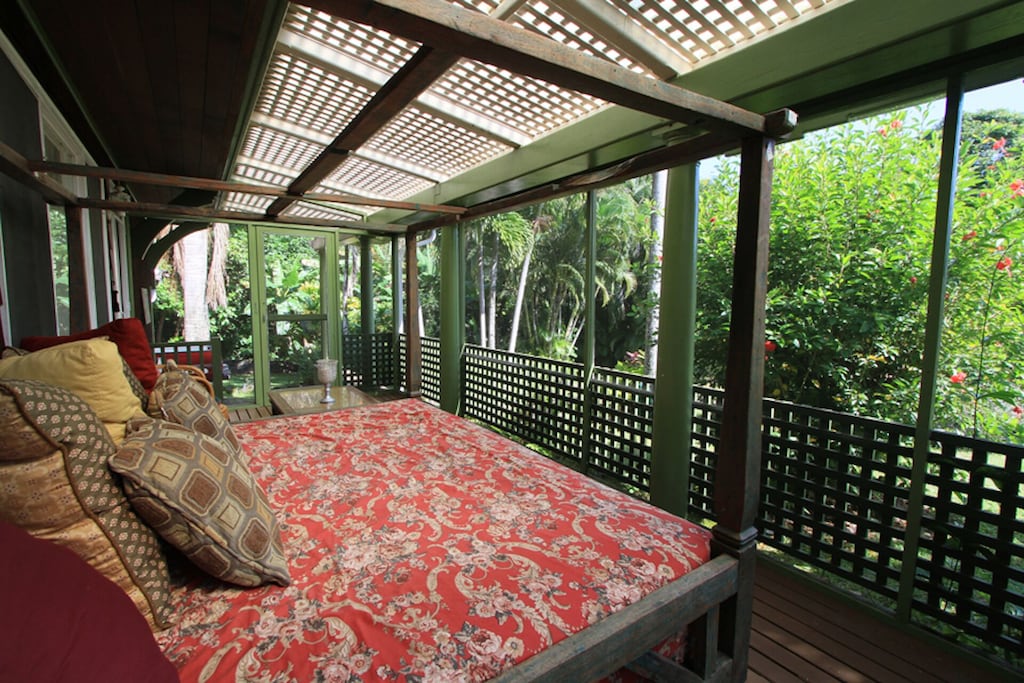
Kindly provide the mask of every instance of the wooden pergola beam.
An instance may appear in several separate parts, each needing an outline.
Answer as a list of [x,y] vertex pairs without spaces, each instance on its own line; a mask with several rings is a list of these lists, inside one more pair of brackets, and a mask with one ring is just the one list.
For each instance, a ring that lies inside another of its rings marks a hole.
[[[343,193],[308,193],[294,197],[286,190],[256,184],[150,172],[32,160],[25,160],[25,168],[30,176],[33,172],[96,178],[128,183],[185,189],[194,189],[274,197],[287,197],[297,200],[321,201],[363,206],[443,213],[459,214],[465,211],[464,207],[378,199]],[[69,201],[75,198],[68,193]]]
[[453,224],[458,221],[474,219],[503,212],[512,211],[535,203],[568,195],[618,184],[626,180],[731,151],[739,147],[739,142],[735,137],[720,133],[708,133],[702,136],[673,145],[649,151],[603,169],[589,170],[528,190],[471,206],[459,217],[442,216],[418,222],[410,226],[410,232],[420,232]]
[[531,76],[564,88],[584,93],[629,108],[673,121],[741,134],[745,132],[780,134],[767,128],[765,117],[732,105],[653,79],[643,77],[612,63],[582,54],[576,50],[547,38],[477,12],[460,8],[439,0],[312,0],[306,4],[338,17],[370,25],[413,40],[521,74]]
[[370,100],[337,137],[298,176],[289,186],[287,196],[276,199],[266,210],[267,217],[278,216],[301,195],[313,188],[337,169],[350,153],[363,145],[392,119],[399,114],[438,78],[456,63],[458,56],[428,47],[421,47]]
[[203,219],[214,221],[236,223],[265,223],[282,225],[323,227],[351,231],[357,234],[368,233],[382,235],[404,234],[406,226],[391,224],[377,224],[358,221],[340,221],[302,217],[291,218],[283,217],[268,218],[263,213],[226,211],[203,207],[193,207],[165,204],[77,198],[76,203],[84,208],[122,211],[128,214],[150,217],[163,217],[171,220],[180,219],[194,220]]
[[44,176],[37,176],[34,172],[28,159],[6,144],[0,141],[0,171],[17,181],[42,195],[47,202],[63,206],[74,205],[76,201],[75,195],[51,178]]

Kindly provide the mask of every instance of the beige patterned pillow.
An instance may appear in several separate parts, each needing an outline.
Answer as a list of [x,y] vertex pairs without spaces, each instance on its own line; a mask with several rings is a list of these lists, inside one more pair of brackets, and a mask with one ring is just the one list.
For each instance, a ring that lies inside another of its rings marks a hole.
[[244,464],[226,450],[222,444],[203,434],[185,430],[181,426],[156,420],[128,436],[110,462],[110,467],[124,477],[125,490],[135,509],[168,541],[208,573],[229,582],[245,586],[255,586],[268,581],[288,586],[290,579],[277,521],[264,492]]
[[226,419],[207,389],[188,373],[180,370],[174,370],[172,365],[170,370],[166,370],[159,376],[150,397],[148,413],[153,417],[180,424],[210,437],[220,442],[224,448],[247,464],[248,459],[241,447],[230,422]]
[[34,535],[68,547],[120,587],[130,596],[154,629],[169,625],[173,614],[168,605],[168,568],[158,536],[137,516],[106,462],[117,449],[93,410],[72,391],[31,380],[0,380],[0,516]]

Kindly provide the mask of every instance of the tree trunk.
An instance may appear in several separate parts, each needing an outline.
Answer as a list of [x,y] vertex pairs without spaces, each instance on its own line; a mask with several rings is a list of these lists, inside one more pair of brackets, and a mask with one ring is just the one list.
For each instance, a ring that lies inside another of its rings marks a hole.
[[183,335],[185,341],[205,341],[210,339],[210,328],[206,298],[208,230],[198,230],[186,236],[180,240],[183,269],[178,273],[181,281],[184,306],[184,324]]
[[533,249],[533,243],[531,242],[524,257],[521,269],[519,281],[512,319],[508,351],[513,353],[516,351],[517,339],[523,302]]
[[664,235],[664,216],[666,201],[666,192],[668,171],[662,170],[652,176],[652,194],[653,204],[651,216],[652,243],[649,252],[648,260],[653,266],[650,284],[650,297],[655,303],[650,312],[647,323],[644,360],[644,375],[651,377],[657,374],[658,333],[660,314],[661,267],[663,239]]
[[480,346],[487,347],[487,328],[486,301],[483,238],[482,229],[478,231],[478,240],[479,246],[477,262],[478,268],[478,312],[479,342]]
[[493,349],[497,347],[496,315],[497,301],[497,294],[498,262],[500,249],[499,238],[496,231],[493,235],[493,244],[492,261],[490,265],[490,280],[489,284],[490,288],[488,296],[488,340],[487,347]]

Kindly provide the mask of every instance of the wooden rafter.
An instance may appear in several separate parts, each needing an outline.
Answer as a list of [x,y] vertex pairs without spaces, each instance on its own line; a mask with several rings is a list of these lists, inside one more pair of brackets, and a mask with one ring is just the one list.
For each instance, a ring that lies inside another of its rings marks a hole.
[[[194,189],[275,197],[289,197],[288,191],[262,185],[195,177],[163,174],[149,172],[41,161],[25,160],[22,168],[29,172],[60,174],[105,179],[132,184],[143,184],[184,189]],[[296,197],[292,197],[295,201],[306,200],[375,207],[457,214],[466,210],[462,207],[370,198],[346,193],[309,193]],[[74,200],[73,194],[67,193],[68,202]]]
[[0,141],[0,171],[41,194],[50,203],[61,205],[72,205],[76,202],[74,194],[49,177],[36,175],[25,157],[9,146]]
[[291,218],[287,216],[267,218],[263,213],[225,211],[209,208],[139,202],[130,202],[84,198],[77,198],[76,203],[84,208],[122,211],[129,214],[173,219],[205,219],[211,221],[218,221],[240,223],[250,223],[254,222],[287,225],[297,225],[334,228],[340,230],[350,230],[361,234],[366,232],[383,235],[401,234],[405,232],[405,226],[390,224],[378,224],[356,221],[329,220],[304,217]]
[[623,182],[629,179],[734,150],[739,144],[736,138],[723,133],[709,133],[699,137],[673,145],[649,151],[603,169],[593,169],[508,196],[474,205],[459,217],[437,217],[416,223],[409,228],[414,233],[454,224],[457,220],[469,220],[508,211],[539,202],[584,191],[598,189]]
[[306,4],[335,16],[370,25],[427,45],[438,46],[455,53],[633,109],[671,120],[712,129],[723,129],[733,132],[766,132],[764,117],[729,104],[653,79],[641,77],[619,66],[598,58],[590,58],[565,45],[474,11],[461,9],[441,0],[366,0],[362,2],[347,0],[312,0]]
[[328,147],[322,151],[315,160],[304,169],[288,188],[288,196],[278,198],[266,209],[267,217],[278,216],[302,194],[313,188],[338,168],[349,154],[360,147],[393,118],[403,110],[458,60],[457,55],[425,47],[419,50],[374,96]]

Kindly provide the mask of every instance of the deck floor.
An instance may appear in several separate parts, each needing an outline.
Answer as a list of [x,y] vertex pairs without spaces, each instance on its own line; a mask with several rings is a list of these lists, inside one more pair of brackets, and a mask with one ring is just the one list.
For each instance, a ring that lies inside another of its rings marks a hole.
[[863,683],[871,681],[888,682],[942,682],[959,683],[1021,680],[1020,675],[967,661],[949,648],[944,649],[897,627],[869,612],[829,594],[816,586],[762,560],[757,566],[752,636],[748,682],[790,683],[798,681]]

